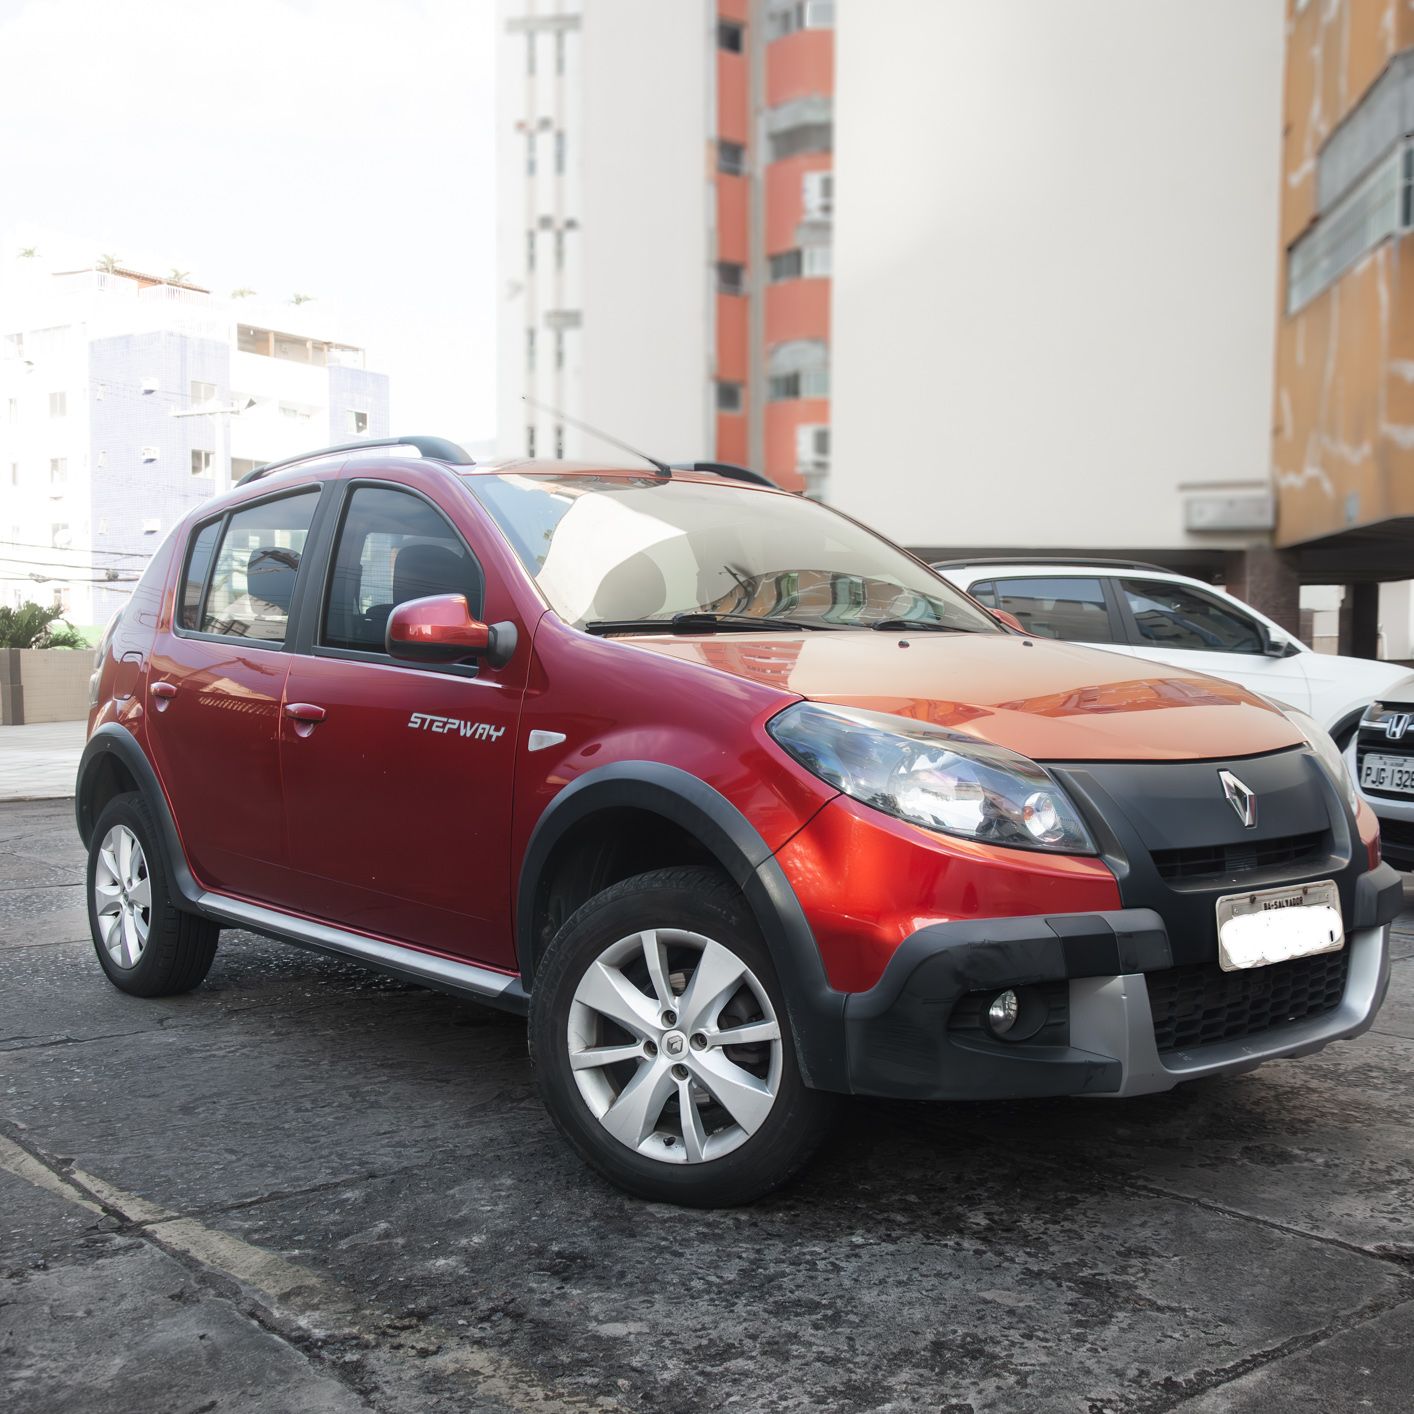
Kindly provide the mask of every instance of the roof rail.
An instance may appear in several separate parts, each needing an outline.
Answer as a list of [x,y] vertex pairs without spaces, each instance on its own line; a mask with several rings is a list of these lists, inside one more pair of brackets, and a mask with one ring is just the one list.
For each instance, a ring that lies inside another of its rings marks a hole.
[[977,566],[1072,565],[1082,567],[1131,569],[1166,573],[1182,573],[1151,563],[1132,560],[1060,555],[1040,555],[1020,553],[1010,556],[967,557],[928,562],[936,570]]
[[369,448],[409,446],[415,448],[423,458],[434,459],[457,465],[473,465],[474,461],[459,445],[447,439],[433,436],[414,435],[409,436],[368,439],[316,449],[290,458],[256,467],[235,483],[239,486],[261,478],[277,470],[330,454],[359,451]]
[[717,474],[724,477],[780,490],[777,484],[762,474],[748,468],[729,463],[713,461],[696,461],[688,463],[670,463],[672,470],[692,471]]

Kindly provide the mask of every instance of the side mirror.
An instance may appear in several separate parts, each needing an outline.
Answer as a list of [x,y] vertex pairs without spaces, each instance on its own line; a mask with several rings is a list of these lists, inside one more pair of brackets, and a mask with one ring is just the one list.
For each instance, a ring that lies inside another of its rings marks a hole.
[[1001,609],[990,609],[989,611],[993,617],[1008,627],[1019,633],[1026,634],[1029,633],[1019,619],[1009,612]]
[[1293,641],[1286,639],[1278,639],[1263,625],[1259,625],[1263,643],[1262,651],[1265,656],[1276,658],[1285,658],[1297,655],[1301,650]]
[[385,631],[385,648],[390,656],[404,661],[428,663],[449,663],[484,657],[492,666],[502,666],[514,652],[517,636],[515,626],[508,622],[488,626],[471,615],[465,596],[452,594],[410,600],[396,606],[389,615]]

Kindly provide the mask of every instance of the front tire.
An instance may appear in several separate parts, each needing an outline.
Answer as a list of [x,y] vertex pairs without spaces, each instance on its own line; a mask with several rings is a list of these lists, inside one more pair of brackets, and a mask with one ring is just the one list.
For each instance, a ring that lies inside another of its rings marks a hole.
[[807,1088],[799,1075],[782,992],[768,951],[738,890],[714,869],[679,867],[642,874],[610,887],[581,907],[556,934],[534,979],[530,1009],[531,1055],[541,1096],[561,1133],[586,1162],[617,1185],[640,1197],[695,1207],[725,1207],[749,1202],[787,1182],[805,1165],[827,1128],[832,1098]]
[[144,798],[136,792],[116,796],[101,812],[91,835],[86,880],[91,932],[100,965],[112,983],[125,992],[144,997],[172,995],[192,990],[205,978],[215,954],[220,928],[211,920],[177,909],[168,879],[157,828]]

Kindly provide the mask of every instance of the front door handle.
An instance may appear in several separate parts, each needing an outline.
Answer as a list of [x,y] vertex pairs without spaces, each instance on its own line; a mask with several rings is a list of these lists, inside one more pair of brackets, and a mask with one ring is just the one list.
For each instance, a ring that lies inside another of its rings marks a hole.
[[150,691],[152,696],[156,699],[155,706],[158,712],[165,711],[169,703],[177,694],[177,685],[169,681],[158,681],[151,684]]
[[285,714],[298,722],[312,725],[324,721],[326,717],[326,710],[322,707],[314,704],[304,703],[287,703],[284,707]]

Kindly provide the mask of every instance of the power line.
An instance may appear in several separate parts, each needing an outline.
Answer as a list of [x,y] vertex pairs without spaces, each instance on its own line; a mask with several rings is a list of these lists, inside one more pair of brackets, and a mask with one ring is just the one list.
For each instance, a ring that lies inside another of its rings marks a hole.
[[122,574],[130,575],[133,583],[140,577],[136,567],[118,566],[106,566],[47,560],[33,560],[4,555],[0,555],[0,564],[12,567],[18,566],[25,569],[64,570],[92,573],[98,570],[103,570],[105,574],[116,576]]
[[0,539],[0,546],[44,550],[67,549],[74,554],[100,554],[118,557],[150,560],[156,552],[126,552],[95,547],[87,549],[74,549],[70,547],[58,547],[51,544],[47,545],[39,542],[26,542]]

